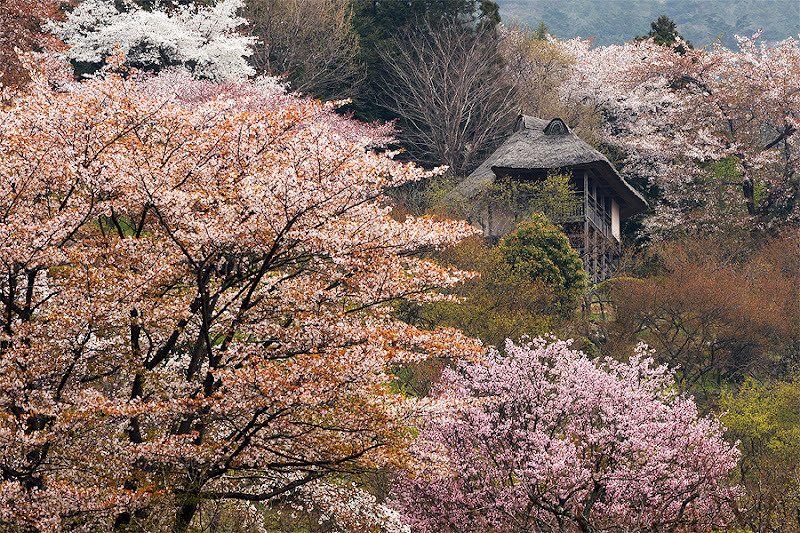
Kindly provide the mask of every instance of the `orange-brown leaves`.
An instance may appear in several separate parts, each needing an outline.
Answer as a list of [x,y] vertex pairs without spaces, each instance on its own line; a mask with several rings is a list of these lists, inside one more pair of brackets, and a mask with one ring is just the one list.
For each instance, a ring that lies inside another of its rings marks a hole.
[[[354,141],[351,133],[369,128],[343,128],[341,119],[329,120],[331,107],[286,95],[277,87],[243,83],[217,86],[168,75],[140,82],[111,75],[55,91],[39,76],[0,113],[0,403],[0,462],[5,476],[0,485],[0,529],[19,526],[58,529],[80,519],[106,530],[129,513],[183,517],[175,527],[187,527],[198,501],[209,499],[267,500],[328,475],[402,463],[417,403],[390,390],[392,364],[438,356],[480,355],[481,345],[452,330],[423,331],[394,319],[390,305],[403,299],[437,300],[436,288],[455,286],[467,274],[419,258],[420,252],[445,247],[477,231],[463,223],[410,218],[401,223],[392,219],[383,199],[384,188],[423,178],[432,174],[369,150],[370,139]],[[156,512],[155,499],[174,509]],[[41,494],[54,504],[43,508]]]
[[60,0],[4,0],[0,5],[0,82],[5,85],[17,86],[25,84],[28,80],[28,73],[16,55],[18,50],[22,52],[37,51],[58,47],[59,41],[43,29],[43,25],[48,19],[57,18],[61,13],[61,6],[65,3]]
[[695,390],[718,386],[720,380],[748,375],[783,374],[796,362],[800,316],[797,309],[798,289],[797,237],[792,236],[756,243],[749,248],[744,241],[719,236],[664,244],[649,258],[652,274],[639,279],[620,278],[613,281],[612,293],[617,312],[611,335],[612,343],[638,338],[648,343],[666,363],[680,366],[677,376],[681,386]]

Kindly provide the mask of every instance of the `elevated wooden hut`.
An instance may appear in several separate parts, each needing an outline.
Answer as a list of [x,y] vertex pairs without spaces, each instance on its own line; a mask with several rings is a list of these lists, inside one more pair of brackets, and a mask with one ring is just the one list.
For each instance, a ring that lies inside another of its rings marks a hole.
[[[512,134],[490,157],[455,188],[447,197],[452,201],[468,203],[478,197],[500,178],[522,181],[544,180],[550,170],[568,174],[575,190],[580,199],[569,212],[558,213],[555,222],[561,223],[573,246],[582,256],[587,272],[595,283],[611,277],[617,268],[620,250],[620,222],[646,209],[646,201],[617,172],[608,159],[572,133],[564,122],[558,118],[548,121],[529,116],[519,115]],[[513,229],[520,216],[507,206],[493,202],[472,211],[471,222],[481,228],[488,239],[495,240]]]

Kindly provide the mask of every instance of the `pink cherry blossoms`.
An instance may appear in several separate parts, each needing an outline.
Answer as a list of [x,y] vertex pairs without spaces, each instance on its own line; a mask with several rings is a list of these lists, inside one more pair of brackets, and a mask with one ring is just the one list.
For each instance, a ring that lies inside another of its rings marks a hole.
[[655,367],[643,347],[627,364],[611,360],[593,361],[564,342],[551,342],[539,339],[523,345],[507,344],[505,355],[493,351],[487,364],[466,364],[445,372],[438,399],[450,407],[424,425],[418,450],[419,469],[401,481],[394,503],[406,521],[422,532],[522,532],[681,531],[712,527],[729,517],[728,501],[738,493],[724,481],[738,460],[738,449],[722,440],[722,428],[716,419],[699,416],[693,399],[674,393],[672,373],[664,366]]
[[56,90],[38,74],[28,91],[9,96],[0,116],[0,530],[95,531],[128,528],[150,531],[187,531],[204,502],[263,502],[342,473],[403,463],[410,437],[406,427],[417,405],[391,390],[390,365],[437,355],[481,352],[479,344],[452,330],[422,331],[394,319],[390,303],[405,299],[425,301],[442,297],[433,289],[457,284],[466,273],[446,269],[420,257],[419,252],[446,246],[477,232],[465,223],[408,217],[404,222],[394,220],[383,189],[431,175],[371,150],[387,132],[331,118],[331,106],[286,95],[279,87],[241,82],[219,85],[167,76],[148,81],[112,74]]
[[775,227],[798,221],[800,188],[796,177],[800,147],[797,134],[800,123],[800,49],[796,38],[769,45],[759,41],[758,33],[751,37],[735,36],[740,51],[734,51],[718,43],[702,49],[685,49],[683,53],[649,40],[590,49],[588,41],[567,41],[561,46],[577,59],[572,78],[562,87],[565,100],[592,105],[604,115],[604,141],[623,149],[626,157],[622,170],[625,177],[644,179],[661,190],[662,198],[646,224],[649,234],[685,227],[712,228],[733,223]]

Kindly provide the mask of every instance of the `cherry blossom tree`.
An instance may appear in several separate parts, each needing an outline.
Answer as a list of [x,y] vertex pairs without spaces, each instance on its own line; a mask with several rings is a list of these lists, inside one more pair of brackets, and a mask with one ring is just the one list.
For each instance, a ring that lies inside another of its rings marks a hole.
[[246,21],[235,13],[244,6],[244,0],[222,0],[214,5],[201,7],[191,4],[176,7],[171,10],[157,7],[148,11],[129,0],[121,2],[110,0],[85,0],[68,14],[65,21],[49,25],[52,32],[70,46],[68,56],[80,74],[93,73],[103,66],[107,57],[113,56],[117,47],[125,54],[127,65],[143,70],[156,71],[169,67],[185,69],[198,78],[221,81],[250,76],[255,72],[247,61],[253,39],[236,31]]
[[730,515],[729,500],[738,490],[726,487],[725,479],[738,460],[738,449],[722,440],[722,428],[715,418],[699,417],[693,399],[674,393],[672,374],[665,366],[654,367],[644,347],[628,363],[592,361],[565,342],[551,342],[539,339],[523,345],[507,344],[505,356],[493,351],[487,364],[469,364],[444,372],[440,400],[456,407],[429,421],[421,433],[419,472],[402,480],[395,503],[405,520],[420,531],[509,532],[697,531],[723,523]]
[[775,227],[800,220],[800,185],[797,179],[799,155],[797,134],[800,108],[800,48],[793,38],[771,46],[758,42],[758,35],[749,38],[737,37],[740,51],[733,51],[718,43],[707,49],[693,50],[677,41],[675,47],[657,45],[653,40],[592,49],[587,44],[574,50],[578,58],[575,75],[566,92],[568,98],[597,105],[606,118],[605,135],[608,143],[621,147],[628,157],[622,171],[629,177],[639,175],[661,191],[661,200],[650,223],[652,231],[660,231],[689,225],[701,228],[734,222],[745,226]]
[[417,253],[447,246],[476,231],[465,224],[410,217],[403,222],[392,220],[383,189],[431,175],[370,149],[369,128],[332,117],[332,106],[290,97],[274,84],[231,83],[219,86],[171,74],[144,81],[112,74],[56,90],[41,76],[0,110],[0,308],[0,528],[7,530],[71,531],[124,529],[186,531],[205,502],[269,502],[330,477],[401,463],[411,434],[406,428],[417,404],[391,391],[390,365],[437,355],[479,353],[480,347],[452,330],[422,331],[394,320],[390,303],[404,299],[426,302],[440,297],[430,289],[455,285],[464,275],[419,258]]

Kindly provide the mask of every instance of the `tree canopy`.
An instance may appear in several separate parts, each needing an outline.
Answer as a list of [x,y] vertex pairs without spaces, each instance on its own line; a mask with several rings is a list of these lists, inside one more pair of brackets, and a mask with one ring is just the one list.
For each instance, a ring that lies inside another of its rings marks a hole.
[[[688,48],[694,48],[683,36],[678,33],[676,23],[666,15],[662,15],[655,21],[651,23],[651,29],[646,36],[635,36],[634,41],[640,41],[652,38],[655,43],[659,45],[672,45],[680,41],[686,43]],[[678,50],[685,51],[682,45]]]
[[426,423],[420,439],[418,468],[399,482],[395,504],[408,522],[420,531],[507,532],[546,531],[578,532],[645,531],[695,531],[723,523],[737,490],[726,487],[725,479],[738,460],[738,449],[722,440],[722,427],[716,419],[700,417],[692,399],[675,393],[670,372],[664,366],[654,367],[650,358],[641,351],[628,362],[592,361],[566,344],[538,339],[519,345],[508,344],[503,355],[493,351],[487,364],[464,364],[457,370],[445,370],[439,399],[454,405]]
[[578,254],[571,247],[568,238],[543,215],[536,214],[519,224],[515,231],[503,237],[498,246],[498,253],[516,274],[541,282],[557,295],[557,305],[563,313],[574,310],[586,289],[587,280],[583,264]]
[[141,70],[155,72],[169,68],[182,68],[198,78],[220,81],[251,76],[255,72],[246,60],[252,54],[250,38],[236,31],[246,21],[236,14],[244,5],[244,0],[222,0],[215,4],[206,6],[192,3],[172,7],[160,4],[148,10],[132,2],[116,2],[112,0],[85,0],[67,14],[66,21],[51,24],[52,32],[69,46],[67,54],[79,75],[96,73],[117,50],[125,56],[125,65]]
[[[68,3],[10,0],[0,3],[0,385],[0,529],[12,531],[344,531],[582,532],[710,530],[736,526],[749,531],[777,532],[797,516],[797,370],[800,348],[797,282],[800,215],[800,49],[795,39],[773,42],[765,33],[736,38],[738,52],[721,43],[694,50],[666,15],[652,22],[649,34],[615,47],[553,37],[542,22],[537,29],[499,24],[499,3],[483,0],[87,0]],[[566,174],[502,175],[466,205],[447,188],[482,161],[520,112],[564,120],[652,201],[632,253],[623,250],[622,277],[588,289],[580,260],[553,222],[581,207]],[[465,222],[480,213],[512,233],[483,238]],[[565,341],[529,339],[546,333],[575,337],[589,357]],[[382,123],[369,124],[346,118],[349,113]]]
[[403,0],[352,0],[353,17],[352,23],[359,39],[359,58],[366,65],[367,74],[360,96],[355,99],[352,107],[357,118],[367,121],[395,119],[397,115],[386,107],[390,102],[382,86],[393,77],[381,53],[391,51],[395,37],[401,29],[411,29],[429,24],[435,27],[443,23],[447,24],[457,21],[467,26],[473,26],[487,24],[494,26],[499,22],[499,8],[495,2],[484,0],[415,0],[410,2]]
[[170,73],[140,82],[111,73],[82,83],[54,89],[42,75],[0,110],[0,266],[0,330],[0,466],[0,527],[45,530],[135,528],[186,532],[198,510],[208,501],[265,501],[320,482],[332,474],[400,464],[409,435],[406,427],[415,405],[390,389],[392,363],[479,351],[479,347],[453,330],[420,331],[393,318],[390,301],[437,299],[432,288],[453,286],[463,275],[419,258],[415,253],[445,246],[475,232],[465,224],[412,218],[397,223],[383,204],[383,188],[426,177],[423,171],[367,149],[372,129],[334,116],[331,107],[287,95],[276,85],[213,84]]

